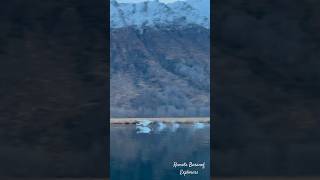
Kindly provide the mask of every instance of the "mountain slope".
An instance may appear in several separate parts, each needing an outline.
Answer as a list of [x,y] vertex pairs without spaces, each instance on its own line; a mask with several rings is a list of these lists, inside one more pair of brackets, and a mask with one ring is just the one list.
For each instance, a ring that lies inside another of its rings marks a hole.
[[[207,21],[202,21],[203,24],[191,20],[201,16],[196,9],[186,2],[178,2],[166,4],[155,1],[150,2],[129,4],[112,2],[114,9],[111,13],[111,23],[113,23],[110,36],[111,80],[111,116],[116,117],[187,116],[209,116],[210,92],[210,43],[209,38],[210,34],[209,30],[206,26]],[[194,12],[183,21],[178,20],[189,12]],[[116,8],[120,13],[116,14]]]

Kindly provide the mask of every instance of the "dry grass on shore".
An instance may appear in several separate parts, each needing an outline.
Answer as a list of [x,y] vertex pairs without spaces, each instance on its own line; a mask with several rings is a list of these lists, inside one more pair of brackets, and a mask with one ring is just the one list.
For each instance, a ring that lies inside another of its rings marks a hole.
[[111,124],[133,124],[137,123],[137,122],[145,119],[148,120],[155,122],[172,123],[172,122],[181,123],[197,123],[195,122],[204,123],[208,123],[210,122],[210,118],[208,117],[189,117],[185,118],[111,118],[110,121]]

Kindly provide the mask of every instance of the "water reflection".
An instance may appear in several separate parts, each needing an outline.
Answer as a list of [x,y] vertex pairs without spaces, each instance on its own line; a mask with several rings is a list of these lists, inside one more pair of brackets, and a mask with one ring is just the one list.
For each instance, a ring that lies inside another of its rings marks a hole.
[[[149,125],[138,127],[150,128],[150,132],[148,134],[138,133],[136,125],[120,125],[112,124],[110,129],[111,141],[111,179],[116,180],[149,180],[166,179],[170,180],[189,179],[209,179],[210,167],[210,149],[209,145],[210,141],[209,134],[209,125],[205,126],[195,131],[195,126],[191,124],[189,125],[185,124],[171,123],[168,124],[162,123],[147,124]],[[205,169],[193,167],[194,168],[182,168],[195,171],[199,171],[197,175],[193,175],[181,176],[179,173],[181,168],[176,168],[172,167],[174,162],[190,162],[201,163],[205,162],[206,166]]]

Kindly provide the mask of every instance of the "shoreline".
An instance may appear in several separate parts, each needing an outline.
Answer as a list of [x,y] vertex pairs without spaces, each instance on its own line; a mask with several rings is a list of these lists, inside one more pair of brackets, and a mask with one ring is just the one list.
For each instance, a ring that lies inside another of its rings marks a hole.
[[134,124],[142,120],[149,120],[153,122],[157,122],[170,123],[174,122],[179,123],[210,123],[210,117],[188,117],[182,118],[184,117],[174,118],[169,118],[165,117],[167,118],[110,118],[110,124]]

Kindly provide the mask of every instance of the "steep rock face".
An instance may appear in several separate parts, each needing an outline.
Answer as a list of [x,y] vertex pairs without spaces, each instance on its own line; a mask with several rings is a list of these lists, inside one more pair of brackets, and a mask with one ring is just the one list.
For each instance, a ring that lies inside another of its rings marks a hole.
[[111,116],[198,116],[200,115],[205,116],[209,115],[210,75],[209,30],[200,26],[195,26],[183,29],[163,29],[145,28],[142,35],[139,30],[132,28],[128,28],[112,29],[111,34]]

